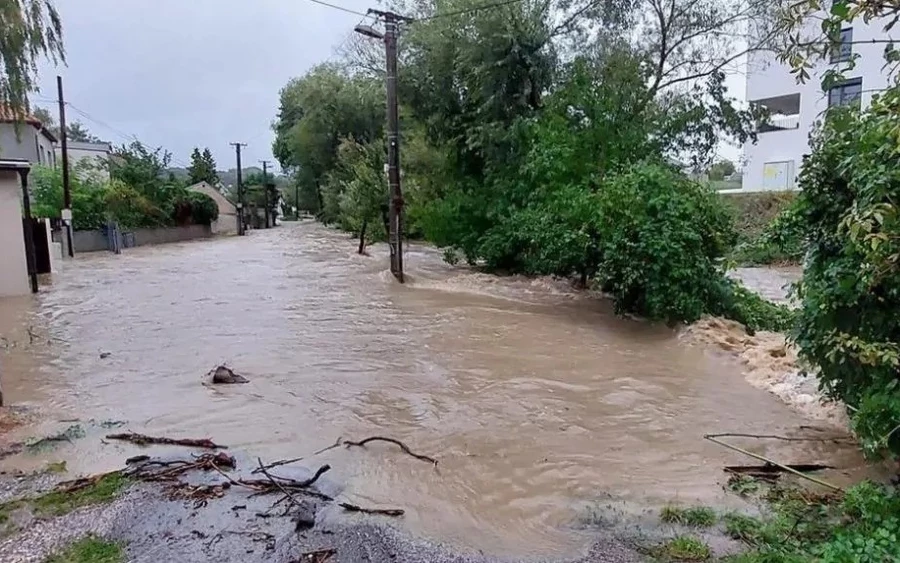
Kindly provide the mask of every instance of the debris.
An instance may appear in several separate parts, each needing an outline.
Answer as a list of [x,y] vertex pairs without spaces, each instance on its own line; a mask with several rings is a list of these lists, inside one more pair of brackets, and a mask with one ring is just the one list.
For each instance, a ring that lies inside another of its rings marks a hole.
[[157,444],[176,445],[214,449],[226,449],[226,446],[215,444],[210,438],[196,439],[175,439],[164,437],[155,437],[132,433],[122,433],[118,434],[111,434],[106,436],[107,439],[128,441],[138,445]]
[[724,466],[724,470],[729,473],[749,475],[755,477],[764,477],[789,472],[788,469],[800,472],[810,472],[833,468],[834,467],[822,464],[787,464],[781,466],[770,463],[766,463],[761,465]]
[[[306,458],[304,457],[296,457],[298,458],[285,459],[277,461],[255,469],[250,473],[254,474],[259,473],[264,469],[268,470],[277,467],[297,462]],[[340,446],[342,442],[342,438],[339,436],[334,444],[323,448],[313,453],[310,457],[320,454]]]
[[84,438],[85,432],[80,424],[75,424],[70,426],[65,430],[57,434],[45,437],[37,440],[26,442],[25,447],[32,453],[51,449],[61,442],[73,443],[73,439]]
[[150,455],[138,455],[136,456],[130,457],[126,459],[126,465],[130,465],[132,464],[144,462],[150,459]]
[[431,463],[436,466],[438,462],[437,460],[429,456],[415,453],[407,446],[402,442],[393,438],[377,436],[373,436],[358,442],[349,441],[349,440],[342,442],[346,446],[352,446],[365,447],[365,444],[374,441],[383,441],[395,444],[401,448],[407,454],[417,459]]
[[720,440],[714,435],[704,435],[704,438],[712,442],[732,450],[754,458],[769,464],[779,467],[785,471],[835,491],[840,491],[844,490],[837,486],[794,469],[759,455]]
[[[821,442],[844,443],[856,443],[852,437],[848,436],[818,437],[789,437],[778,435],[764,435],[744,433],[719,433],[717,434],[709,434],[707,438],[738,437],[760,439],[770,439],[791,442]],[[801,426],[801,429],[814,427]]]
[[105,359],[111,356],[111,353],[109,352],[101,352],[99,355],[100,359]]
[[348,503],[339,503],[339,506],[350,512],[358,512],[368,514],[375,514],[396,517],[404,515],[405,511],[401,509],[388,509],[366,508]]
[[232,370],[224,365],[221,365],[210,371],[208,375],[212,376],[211,382],[214,384],[240,384],[247,383],[250,381],[242,376],[236,373]]
[[315,527],[316,507],[314,503],[305,500],[300,502],[295,518],[295,528],[298,532],[307,530]]
[[303,553],[297,561],[292,563],[325,563],[331,559],[337,552],[337,550],[333,548],[325,548]]

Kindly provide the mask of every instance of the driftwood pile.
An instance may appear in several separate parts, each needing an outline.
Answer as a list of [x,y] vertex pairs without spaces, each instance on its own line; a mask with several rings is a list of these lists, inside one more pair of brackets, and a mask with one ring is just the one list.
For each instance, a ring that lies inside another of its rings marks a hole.
[[[234,489],[242,489],[250,492],[251,496],[264,495],[278,496],[267,512],[255,514],[267,519],[277,507],[282,510],[280,516],[294,515],[298,531],[315,526],[315,511],[310,509],[308,499],[334,503],[334,498],[314,488],[320,477],[332,468],[327,464],[322,465],[308,478],[301,481],[272,473],[274,468],[298,462],[306,457],[281,460],[266,464],[257,457],[257,466],[250,475],[261,475],[261,478],[236,478],[227,472],[238,468],[235,458],[222,451],[206,453],[183,460],[155,460],[144,454],[128,458],[124,469],[59,483],[56,490],[62,493],[75,492],[90,486],[111,475],[119,475],[140,481],[163,483],[170,498],[192,502],[195,509],[205,507],[211,499],[221,498]],[[153,444],[177,445],[215,450],[228,449],[208,438],[194,439],[179,439],[149,436],[133,433],[107,434],[106,439],[127,441],[143,446]],[[380,441],[396,445],[407,455],[436,467],[438,462],[435,458],[415,452],[400,440],[381,436],[372,436],[359,441],[337,439],[334,444],[317,451],[307,457],[311,457],[338,447],[364,447],[373,442]],[[338,506],[349,512],[395,517],[404,516],[404,510],[397,508],[369,508],[339,501]],[[224,478],[219,483],[195,485],[181,480],[182,476],[191,471],[214,471]],[[327,561],[337,552],[333,549],[322,549],[301,554],[299,561],[321,563]]]

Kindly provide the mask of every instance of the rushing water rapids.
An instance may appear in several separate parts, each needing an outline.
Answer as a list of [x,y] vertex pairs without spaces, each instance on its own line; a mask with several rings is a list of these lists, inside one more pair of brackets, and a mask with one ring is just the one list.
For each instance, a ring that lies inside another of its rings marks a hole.
[[[746,384],[737,363],[718,353],[684,344],[666,327],[615,317],[608,302],[570,290],[565,282],[494,277],[444,265],[437,250],[413,244],[406,259],[411,282],[399,286],[386,272],[385,248],[375,246],[371,257],[357,256],[352,238],[309,221],[235,238],[127,250],[120,256],[103,253],[80,255],[35,298],[0,300],[0,334],[17,344],[0,353],[6,402],[32,406],[45,416],[11,436],[19,439],[65,428],[67,419],[124,420],[126,429],[149,434],[213,439],[267,460],[305,455],[332,443],[339,436],[355,439],[377,434],[394,437],[440,460],[437,470],[382,443],[363,449],[333,449],[310,463],[328,462],[350,501],[406,508],[402,525],[415,533],[465,547],[521,555],[554,555],[577,552],[590,540],[577,524],[586,507],[614,499],[630,510],[675,500],[725,504],[723,464],[753,462],[701,439],[708,432],[790,433],[807,422],[770,394]],[[36,469],[49,460],[66,459],[72,474],[108,470],[136,451],[132,446],[103,442],[99,423],[86,435],[49,452],[6,458],[0,468]],[[852,444],[750,443],[752,449],[786,461],[825,462],[843,469],[828,476],[840,482],[856,474],[863,463]],[[249,378],[250,384],[217,388],[201,385],[211,366],[224,362]]]

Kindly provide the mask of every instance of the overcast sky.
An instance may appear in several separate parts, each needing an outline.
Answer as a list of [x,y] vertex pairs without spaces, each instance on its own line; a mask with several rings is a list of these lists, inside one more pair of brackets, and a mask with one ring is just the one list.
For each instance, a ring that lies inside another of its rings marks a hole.
[[[269,127],[277,112],[279,91],[291,78],[330,58],[361,18],[304,0],[55,0],[63,22],[67,64],[56,69],[50,64],[41,65],[41,92],[34,100],[37,105],[47,107],[56,99],[56,74],[63,75],[66,99],[75,107],[67,112],[67,119],[82,121],[95,135],[119,145],[127,140],[122,133],[134,135],[149,146],[163,146],[173,153],[176,166],[188,163],[192,147],[210,147],[220,169],[234,168],[234,151],[228,142],[245,141],[243,166],[257,165],[260,159],[274,160],[270,149],[274,135]],[[365,13],[367,0],[334,0],[338,4]],[[74,108],[80,109],[109,128],[81,116]]]
[[[271,144],[274,137],[270,125],[278,109],[278,93],[290,78],[302,75],[309,68],[332,57],[336,48],[345,40],[361,17],[302,0],[55,0],[63,21],[67,64],[56,69],[50,64],[41,65],[41,92],[33,101],[47,108],[56,98],[56,74],[63,75],[66,99],[72,106],[67,119],[82,121],[95,135],[119,145],[130,140],[125,135],[133,135],[151,147],[162,146],[174,153],[174,165],[186,166],[193,147],[210,147],[220,169],[234,168],[234,151],[229,142],[245,142],[243,166],[257,165],[259,159],[272,159]],[[375,0],[331,0],[336,4],[361,12],[376,4]],[[729,77],[728,85],[733,95],[743,98],[743,78]],[[720,153],[730,158],[739,157],[739,149],[721,146]],[[79,115],[76,109],[87,113],[92,119]]]

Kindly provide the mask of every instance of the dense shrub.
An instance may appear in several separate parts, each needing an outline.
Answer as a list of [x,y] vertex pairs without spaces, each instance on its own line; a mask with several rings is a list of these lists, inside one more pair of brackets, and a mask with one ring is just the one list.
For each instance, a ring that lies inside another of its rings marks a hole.
[[801,200],[795,200],[783,208],[762,230],[754,239],[740,243],[730,257],[737,263],[751,265],[760,265],[778,263],[796,263],[802,260],[806,250],[805,232]]
[[609,179],[599,192],[600,240],[601,257],[598,280],[604,289],[613,295],[618,310],[634,312],[655,319],[670,321],[692,321],[714,308],[722,294],[723,275],[719,261],[733,238],[728,215],[715,194],[708,189],[663,166],[643,165],[628,173]]
[[772,510],[769,516],[759,518],[737,515],[726,515],[726,530],[731,536],[748,544],[751,549],[746,553],[725,559],[730,563],[804,563],[812,561],[823,563],[881,563],[900,560],[900,493],[894,488],[864,482],[849,489],[843,497],[816,497],[802,491],[775,487],[768,495]]
[[900,453],[900,322],[900,219],[896,202],[900,201],[900,153],[895,142],[900,128],[900,91],[894,87],[876,98],[867,112],[852,108],[831,112],[812,140],[812,153],[805,159],[799,179],[803,227],[810,243],[805,270],[798,292],[801,301],[796,338],[801,357],[818,369],[824,390],[851,406],[853,426],[871,454],[887,446],[895,453]]
[[208,225],[217,219],[219,214],[218,204],[208,195],[198,192],[188,192],[187,199],[191,207],[191,221],[195,224],[201,224]]
[[[81,174],[77,167],[70,176],[70,186],[72,202],[73,222],[75,229],[99,229],[107,223],[108,215],[105,202],[108,191],[108,184],[98,180],[94,175]],[[62,177],[61,169],[55,168],[35,167],[30,175],[30,191],[32,199],[32,215],[36,217],[59,218],[64,204]]]
[[162,211],[135,189],[117,180],[113,180],[106,190],[104,200],[107,216],[119,223],[121,228],[128,229],[142,227],[153,227],[167,224],[167,219]]

